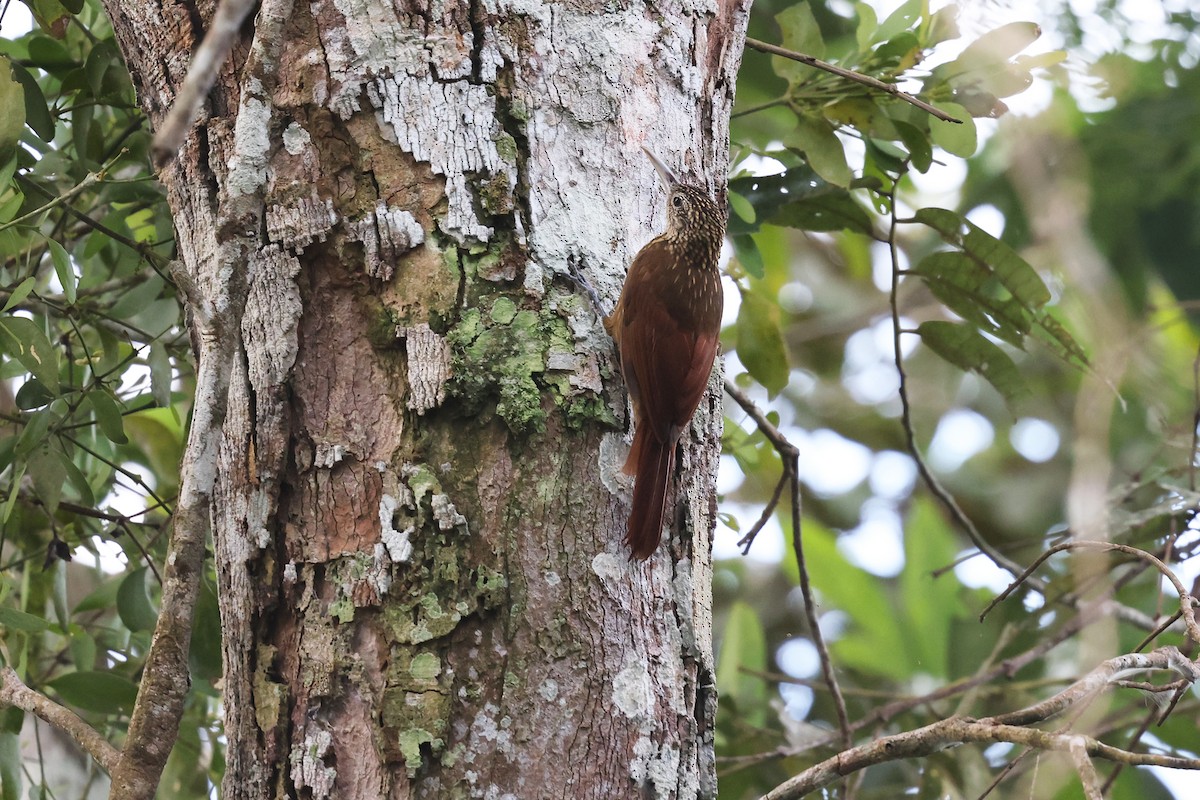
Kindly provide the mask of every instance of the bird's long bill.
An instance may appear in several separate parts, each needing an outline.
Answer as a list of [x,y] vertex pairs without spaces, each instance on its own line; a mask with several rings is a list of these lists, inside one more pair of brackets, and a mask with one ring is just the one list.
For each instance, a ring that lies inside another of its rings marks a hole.
[[674,173],[653,154],[650,150],[643,146],[642,149],[654,166],[666,188],[669,190],[680,183]]

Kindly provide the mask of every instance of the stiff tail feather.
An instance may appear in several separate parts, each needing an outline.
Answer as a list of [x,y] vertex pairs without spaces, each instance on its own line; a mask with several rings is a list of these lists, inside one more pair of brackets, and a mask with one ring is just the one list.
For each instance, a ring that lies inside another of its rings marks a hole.
[[625,466],[625,471],[636,475],[632,505],[625,542],[631,549],[633,557],[639,560],[646,560],[656,551],[661,538],[668,484],[673,467],[675,447],[657,440],[647,431],[645,436],[640,430],[635,432],[634,443]]

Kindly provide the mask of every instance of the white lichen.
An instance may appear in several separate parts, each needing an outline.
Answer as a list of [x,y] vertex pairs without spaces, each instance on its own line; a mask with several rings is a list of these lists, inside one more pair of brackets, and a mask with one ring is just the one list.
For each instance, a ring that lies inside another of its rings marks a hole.
[[324,758],[332,749],[333,737],[330,731],[320,728],[308,728],[303,741],[295,744],[291,760],[292,766],[291,773],[292,781],[297,788],[308,788],[312,798],[331,798],[337,775],[336,769],[326,764]]
[[394,527],[395,512],[399,505],[398,499],[390,494],[384,493],[381,497],[379,511],[379,516],[381,527],[381,540],[392,562],[397,563],[403,563],[409,561],[412,555],[413,548],[411,542],[411,536],[414,530],[411,526],[407,527],[401,532]]
[[283,144],[287,152],[294,156],[299,155],[306,149],[311,146],[311,138],[307,130],[300,126],[297,122],[293,121],[287,126],[282,135]]
[[630,656],[622,670],[613,679],[612,696],[613,703],[620,712],[630,719],[646,719],[650,717],[654,702],[654,693],[651,678],[645,663]]
[[233,148],[228,160],[229,171],[225,185],[231,197],[255,194],[266,182],[268,158],[270,149],[270,131],[272,107],[261,99],[264,93],[262,83],[252,78],[247,81],[234,127]]
[[431,496],[431,506],[434,518],[441,530],[451,530],[458,527],[466,527],[467,523],[465,516],[458,512],[455,506],[446,494],[438,493]]
[[324,442],[317,442],[315,448],[313,463],[315,467],[329,469],[342,461],[346,456],[348,452],[348,448],[345,444]]

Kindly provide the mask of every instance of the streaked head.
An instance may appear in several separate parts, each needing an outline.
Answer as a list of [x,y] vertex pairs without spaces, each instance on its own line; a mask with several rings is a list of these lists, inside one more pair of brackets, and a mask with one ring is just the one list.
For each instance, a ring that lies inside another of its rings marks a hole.
[[683,183],[650,151],[643,146],[644,151],[654,166],[668,193],[668,236],[674,237],[685,236],[691,238],[722,238],[724,234],[724,216],[708,193],[699,186]]

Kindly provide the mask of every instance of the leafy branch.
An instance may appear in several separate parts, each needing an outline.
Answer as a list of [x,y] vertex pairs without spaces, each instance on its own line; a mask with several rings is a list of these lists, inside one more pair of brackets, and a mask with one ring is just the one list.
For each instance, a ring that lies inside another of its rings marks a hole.
[[871,76],[827,62],[813,56],[793,51],[783,47],[747,37],[744,45],[758,51],[790,59],[882,92],[892,95],[930,114],[938,119],[955,124],[963,124],[961,120],[926,102],[899,89],[897,85],[885,82]]

